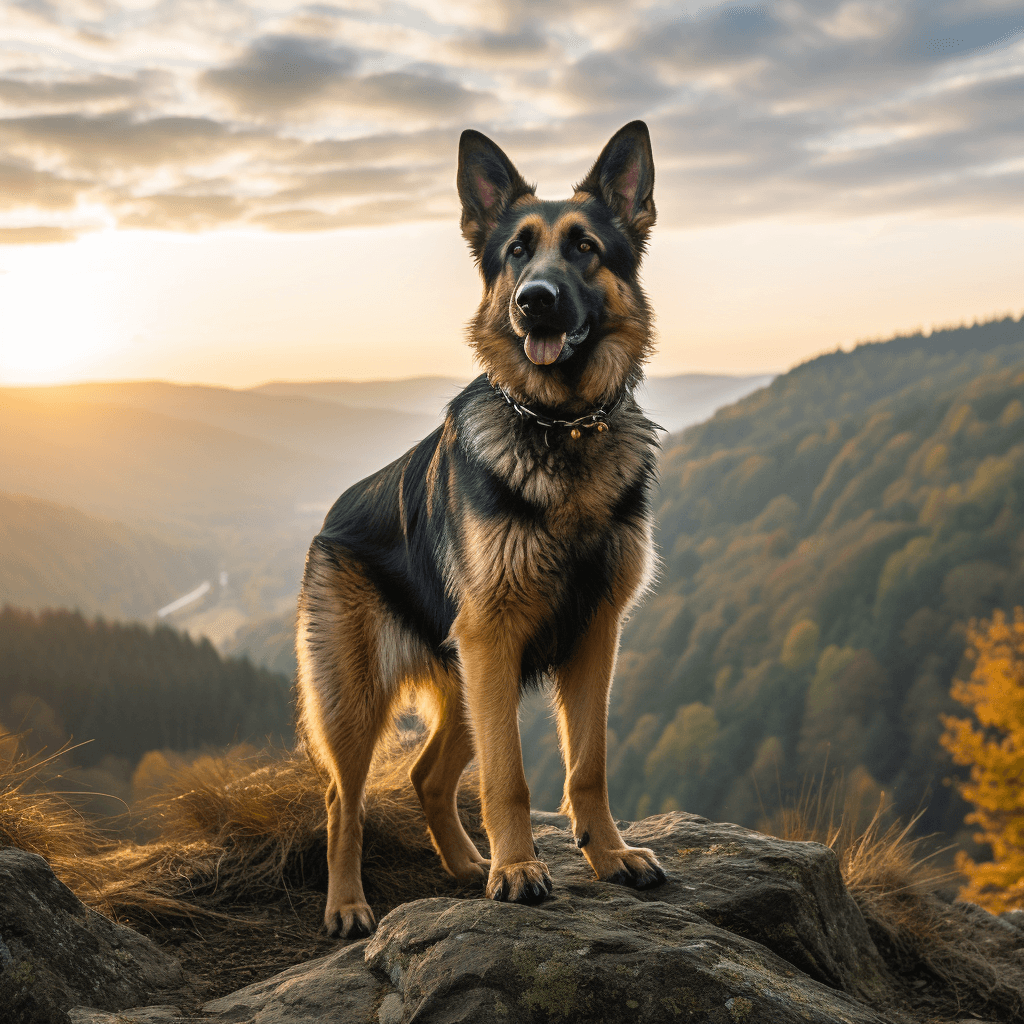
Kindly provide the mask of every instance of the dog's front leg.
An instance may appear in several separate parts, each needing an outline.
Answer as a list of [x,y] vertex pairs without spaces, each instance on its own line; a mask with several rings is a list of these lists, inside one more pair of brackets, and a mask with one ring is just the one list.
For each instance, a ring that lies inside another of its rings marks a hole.
[[490,842],[491,865],[485,894],[496,900],[530,904],[542,901],[553,888],[547,866],[536,857],[530,820],[530,796],[524,772],[518,720],[520,652],[493,619],[486,623],[462,613],[453,630],[458,640],[466,704],[472,727],[480,771],[483,822]]
[[611,815],[607,791],[606,752],[608,700],[617,651],[620,628],[618,612],[606,602],[599,609],[570,660],[557,671],[555,693],[559,733],[566,770],[566,787],[562,810],[571,816],[576,842],[600,879],[643,889],[663,883],[667,878],[651,849],[626,847]]

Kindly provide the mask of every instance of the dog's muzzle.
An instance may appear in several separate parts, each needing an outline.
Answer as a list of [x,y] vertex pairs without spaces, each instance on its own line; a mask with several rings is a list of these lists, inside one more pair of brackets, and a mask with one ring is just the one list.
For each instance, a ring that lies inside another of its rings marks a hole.
[[589,325],[585,320],[571,332],[558,330],[552,326],[559,320],[561,293],[557,284],[539,277],[524,283],[515,294],[515,303],[527,321],[534,323],[524,338],[524,351],[530,361],[537,365],[549,365],[572,354],[573,348],[585,339],[589,332]]

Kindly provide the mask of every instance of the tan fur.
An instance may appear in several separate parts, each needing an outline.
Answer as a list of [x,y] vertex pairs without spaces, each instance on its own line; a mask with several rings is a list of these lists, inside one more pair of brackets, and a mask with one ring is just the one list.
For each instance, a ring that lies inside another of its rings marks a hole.
[[[518,399],[564,409],[570,415],[611,400],[633,368],[640,365],[651,352],[650,327],[641,314],[638,294],[634,294],[629,284],[598,264],[595,258],[595,277],[605,293],[611,328],[595,347],[582,380],[572,389],[545,368],[532,365],[521,349],[510,348],[507,341],[508,308],[512,302],[515,282],[510,272],[506,272],[486,295],[470,335],[470,342],[493,382],[507,390]],[[564,214],[552,229],[541,217],[529,215],[528,204],[523,204],[525,212],[519,228],[530,228],[537,240],[537,252],[542,259],[545,250],[556,251],[562,240],[573,227],[586,227],[586,222],[574,213]]]
[[300,716],[311,755],[332,777],[326,793],[329,884],[326,906],[340,928],[347,931],[357,924],[370,930],[375,922],[363,892],[360,870],[362,850],[363,800],[365,781],[377,739],[390,720],[390,711],[399,689],[399,678],[381,673],[382,667],[389,672],[400,663],[397,651],[382,651],[377,644],[388,616],[368,579],[350,565],[330,565],[319,549],[313,547],[307,560],[307,583],[300,600],[297,641]]
[[629,848],[624,844],[611,816],[608,805],[606,779],[606,741],[608,698],[616,657],[620,628],[618,615],[611,606],[603,606],[581,642],[574,658],[557,672],[555,693],[559,737],[566,768],[566,781],[562,812],[570,816],[575,836],[590,836],[582,851],[600,878],[607,878],[624,869],[642,870],[655,859],[649,849]]

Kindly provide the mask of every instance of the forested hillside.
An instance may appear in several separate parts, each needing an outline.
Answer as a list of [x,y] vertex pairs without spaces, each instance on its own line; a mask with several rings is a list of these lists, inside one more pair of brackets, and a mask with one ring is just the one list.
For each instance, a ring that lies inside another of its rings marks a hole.
[[[777,802],[779,791],[821,771],[826,761],[867,791],[886,790],[904,815],[928,805],[921,827],[956,833],[964,810],[943,782],[953,768],[939,742],[940,712],[957,710],[948,693],[963,654],[965,624],[973,617],[1024,602],[1024,321],[1008,320],[898,339],[817,358],[665,444],[657,515],[663,567],[659,584],[625,629],[612,706],[609,766],[613,809],[625,818],[672,806],[752,825]],[[537,804],[550,807],[560,796],[561,776],[549,721],[533,709],[523,725],[527,745],[540,750],[530,777]]]
[[34,610],[58,606],[124,619],[149,619],[161,607],[217,571],[217,558],[205,548],[173,543],[115,521],[88,515],[74,508],[21,495],[0,494],[0,603]]
[[33,613],[6,607],[0,610],[0,733],[30,730],[22,745],[32,753],[44,747],[50,754],[66,741],[94,741],[74,751],[74,762],[87,767],[109,757],[125,759],[131,767],[149,750],[194,750],[208,744],[219,746],[245,741],[288,743],[292,737],[290,680],[243,660],[223,659],[206,639],[197,642],[169,628],[90,621],[79,614],[63,610]]

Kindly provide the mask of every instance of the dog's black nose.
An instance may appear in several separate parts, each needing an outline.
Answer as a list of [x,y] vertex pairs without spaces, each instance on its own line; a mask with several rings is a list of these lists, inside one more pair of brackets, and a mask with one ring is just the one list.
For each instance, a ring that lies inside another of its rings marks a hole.
[[518,291],[515,298],[516,303],[525,315],[532,316],[537,316],[552,312],[558,303],[559,291],[557,285],[542,279],[534,279],[523,284]]

